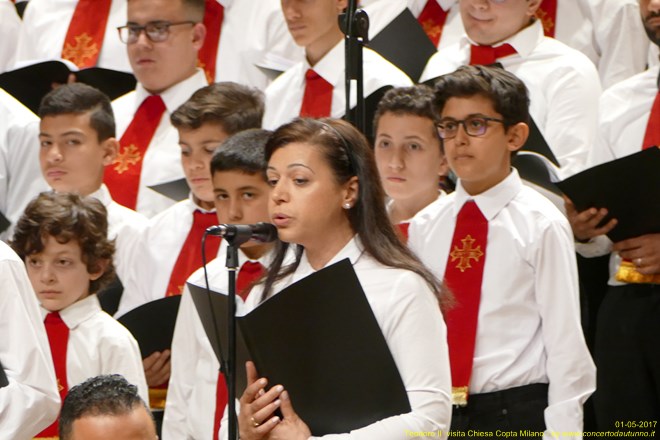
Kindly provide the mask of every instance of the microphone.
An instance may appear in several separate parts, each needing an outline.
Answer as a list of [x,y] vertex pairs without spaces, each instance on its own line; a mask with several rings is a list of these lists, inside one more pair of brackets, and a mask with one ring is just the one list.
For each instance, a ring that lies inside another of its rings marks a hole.
[[254,224],[222,224],[209,227],[206,230],[206,234],[225,238],[230,243],[242,243],[253,240],[265,243],[274,241],[278,238],[277,229],[273,224],[262,222]]

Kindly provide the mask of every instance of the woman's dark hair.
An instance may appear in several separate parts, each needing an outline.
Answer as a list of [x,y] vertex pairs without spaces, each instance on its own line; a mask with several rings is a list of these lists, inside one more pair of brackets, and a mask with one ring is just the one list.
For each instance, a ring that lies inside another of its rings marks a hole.
[[[332,170],[338,184],[343,184],[349,181],[352,177],[357,176],[359,184],[357,199],[354,207],[345,211],[354,232],[358,234],[365,251],[382,264],[390,267],[410,270],[420,275],[444,304],[445,294],[438,279],[426,268],[400,239],[391,224],[385,208],[385,194],[380,182],[374,156],[365,137],[353,126],[343,120],[299,118],[280,127],[273,133],[266,146],[266,159],[270,160],[275,151],[292,143],[304,143],[319,149]],[[290,244],[279,241],[276,245],[276,255],[266,277],[262,300],[268,297],[274,282],[292,273],[299,265],[303,250],[302,245],[296,245],[294,263],[285,267],[281,267]]]
[[76,240],[81,248],[82,260],[85,264],[89,273],[97,272],[105,266],[103,274],[97,279],[90,282],[89,293],[96,293],[113,280],[115,272],[112,260],[115,250],[114,241],[107,238],[108,223],[106,209],[100,201],[91,197],[82,197],[73,193],[43,192],[29,203],[17,224],[11,246],[22,259],[44,250],[44,239],[50,235],[63,245],[71,240]]

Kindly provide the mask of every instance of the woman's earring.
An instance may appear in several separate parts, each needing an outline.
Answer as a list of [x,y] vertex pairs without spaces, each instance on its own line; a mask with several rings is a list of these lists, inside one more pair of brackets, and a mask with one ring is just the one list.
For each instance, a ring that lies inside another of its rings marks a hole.
[[347,210],[352,208],[350,207],[352,207],[350,203],[347,202],[343,204],[343,208]]

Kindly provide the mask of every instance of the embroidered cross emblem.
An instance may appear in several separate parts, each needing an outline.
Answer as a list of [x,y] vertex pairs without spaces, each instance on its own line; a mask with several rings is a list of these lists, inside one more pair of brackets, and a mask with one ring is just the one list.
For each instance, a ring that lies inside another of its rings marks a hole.
[[544,31],[544,35],[551,35],[554,29],[555,24],[552,19],[547,12],[539,8],[536,13],[536,17],[541,21]]
[[456,259],[460,260],[456,266],[456,268],[463,272],[467,269],[472,267],[469,260],[474,259],[477,263],[483,255],[480,245],[474,248],[472,246],[476,240],[468,234],[465,238],[461,240],[463,246],[461,250],[456,245],[450,254],[452,264]]
[[99,51],[99,49],[97,45],[89,34],[85,33],[75,37],[75,44],[67,43],[62,53],[62,57],[69,60],[78,66],[81,66],[85,64],[85,60],[93,58]]
[[130,168],[130,166],[139,163],[142,158],[140,153],[137,147],[133,143],[130,146],[124,147],[115,159],[112,164],[115,165],[114,169],[118,174],[122,174]]
[[208,84],[212,84],[215,82],[215,78],[212,77],[210,70],[206,68],[206,63],[202,62],[198,57],[196,67],[200,68],[203,70],[207,80]]
[[57,382],[58,392],[62,392],[60,391],[64,390],[64,388],[61,383],[59,378],[57,378]]
[[424,31],[429,37],[433,39],[437,38],[439,39],[441,35],[443,30],[441,26],[437,25],[434,21],[429,19],[422,22],[422,27]]

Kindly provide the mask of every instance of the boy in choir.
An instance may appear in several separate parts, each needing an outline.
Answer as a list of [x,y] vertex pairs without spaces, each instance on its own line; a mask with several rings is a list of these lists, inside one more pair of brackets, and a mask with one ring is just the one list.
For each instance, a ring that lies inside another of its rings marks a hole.
[[[50,192],[41,194],[30,203],[18,223],[11,245],[24,260],[33,289],[40,302],[61,398],[65,397],[70,387],[98,374],[119,373],[137,385],[142,396],[147,397],[147,388],[138,345],[128,330],[103,311],[95,294],[113,277],[113,261],[114,243],[107,238],[107,216],[105,208],[98,200],[69,193],[65,194]],[[37,436],[46,438],[57,436],[57,420]]]
[[118,439],[143,440],[158,440],[154,420],[147,406],[138,393],[137,387],[129,383],[121,375],[111,374],[93,377],[72,388],[63,402],[59,428],[60,440],[114,440]]
[[[498,62],[503,68],[519,77],[528,89],[530,100],[530,133],[533,138],[543,136],[526,149],[533,149],[547,156],[554,155],[561,168],[563,178],[582,170],[596,133],[596,115],[592,110],[596,107],[601,91],[598,74],[592,62],[583,54],[554,39],[544,36],[542,22],[535,16],[542,0],[509,0],[505,1],[461,0],[459,5],[465,32],[459,42],[436,53],[429,61],[421,77],[421,81],[429,81],[443,74],[452,72],[462,65],[469,64],[491,65]],[[544,139],[550,151],[539,151]]]
[[[121,300],[117,317],[145,303],[169,296],[181,294],[187,278],[202,265],[201,252],[201,239],[206,228],[217,223],[210,169],[211,158],[215,149],[229,136],[249,128],[259,128],[263,114],[263,95],[259,90],[228,82],[213,84],[195,92],[192,97],[171,115],[171,124],[179,131],[180,163],[191,191],[188,199],[179,202],[151,219],[137,246],[135,261],[139,263],[129,281],[130,285]],[[145,359],[145,370],[149,386],[162,386],[169,377],[169,350],[161,352],[155,352]],[[212,238],[206,241],[206,256],[209,261],[216,257],[220,240]],[[165,403],[164,399],[160,399],[159,407]]]
[[[172,346],[172,372],[168,391],[163,430],[163,439],[198,438],[217,439],[219,427],[227,401],[227,390],[224,375],[219,372],[220,366],[203,328],[190,294],[186,287],[180,306]],[[244,131],[229,138],[215,151],[211,163],[214,197],[218,223],[223,224],[251,224],[269,221],[268,208],[269,187],[265,177],[266,166],[264,148],[270,134],[267,130],[254,129]],[[271,257],[272,245],[248,241],[239,248],[239,270],[237,274],[237,292],[244,301],[247,297],[254,282],[260,278]],[[226,294],[228,288],[228,277],[225,264],[226,244],[225,240],[217,257],[207,265],[210,289]],[[188,282],[205,287],[203,268],[201,268],[189,277]]]
[[32,438],[55,420],[59,411],[60,399],[45,331],[41,319],[37,302],[23,262],[9,246],[0,241],[0,278],[2,285],[0,292],[0,332],[3,336],[0,340],[0,364],[9,384],[0,387],[0,431],[6,439],[25,439]]
[[126,280],[133,270],[135,243],[148,222],[144,216],[115,202],[103,181],[104,171],[115,159],[119,145],[116,139],[114,117],[110,101],[107,96],[95,88],[79,83],[61,86],[47,94],[42,101],[39,109],[40,123],[39,142],[40,140],[39,160],[43,177],[51,188],[57,192],[72,192],[80,195],[93,197],[102,202],[108,212],[108,225],[109,239],[116,239],[116,251],[114,255],[114,263],[119,280]]
[[375,156],[382,184],[389,198],[388,211],[392,224],[397,225],[406,239],[410,220],[425,207],[446,193],[440,187],[441,181],[445,181],[449,170],[441,146],[441,140],[438,135],[436,125],[437,116],[434,105],[434,94],[430,87],[423,85],[391,89],[384,96],[377,107],[374,124],[376,134],[375,143]]
[[454,295],[456,304],[446,314],[451,365],[454,409],[451,429],[486,431],[504,429],[555,432],[582,432],[583,401],[595,390],[595,369],[585,343],[580,324],[578,281],[574,247],[568,222],[558,209],[542,195],[523,185],[517,171],[511,168],[511,157],[524,143],[528,134],[528,99],[524,84],[513,75],[501,69],[479,66],[463,66],[453,73],[441,76],[434,87],[439,115],[438,129],[449,165],[458,178],[455,192],[434,202],[411,222],[409,244],[436,276],[442,277]]
[[106,171],[104,179],[113,197],[118,203],[151,217],[174,204],[171,199],[152,190],[147,187],[183,178],[179,160],[178,137],[176,129],[171,125],[170,116],[180,106],[197,90],[208,84],[204,71],[197,67],[198,53],[203,44],[206,32],[203,22],[205,8],[205,0],[129,0],[127,4],[127,23],[119,28],[120,40],[125,43],[132,70],[138,80],[137,89],[113,101],[120,144],[118,155]]
[[[309,117],[341,117],[345,112],[345,72],[344,35],[339,27],[338,16],[347,6],[347,0],[282,0],[281,5],[288,28],[296,44],[304,48],[305,59],[289,69],[275,80],[266,90],[266,109],[263,126],[267,129],[274,129],[298,116]],[[365,48],[363,53],[364,97],[375,105],[386,89],[395,86],[412,86],[411,80],[401,71],[372,50]],[[365,120],[371,123],[372,118],[368,113]],[[355,107],[356,103],[352,98],[350,108]]]
[[[657,420],[660,414],[660,392],[656,385],[660,379],[660,359],[658,355],[660,288],[660,234],[651,232],[614,243],[605,235],[618,225],[615,218],[602,225],[603,220],[608,213],[606,208],[595,206],[578,213],[571,200],[567,200],[566,208],[577,243],[577,251],[586,257],[610,254],[608,287],[598,311],[594,357],[598,370],[597,392],[593,394],[598,430],[621,430],[614,423],[623,420]],[[601,98],[599,110],[599,135],[590,156],[590,165],[594,166],[660,145],[660,98],[659,85],[660,69],[657,65],[644,72],[619,83],[606,91]],[[660,0],[639,0],[641,20],[652,43],[660,47]]]

